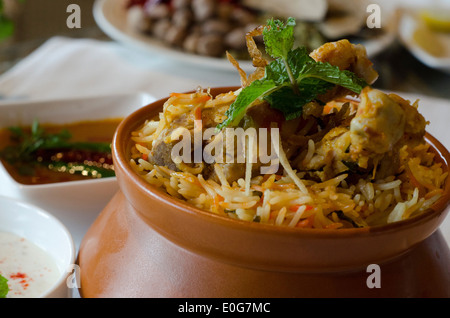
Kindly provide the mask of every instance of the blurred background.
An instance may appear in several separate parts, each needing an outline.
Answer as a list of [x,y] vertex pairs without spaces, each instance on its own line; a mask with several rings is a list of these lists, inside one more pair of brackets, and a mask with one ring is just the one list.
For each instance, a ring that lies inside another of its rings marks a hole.
[[[57,35],[78,38],[92,38],[108,40],[107,36],[98,27],[93,17],[93,12],[92,7],[95,0],[3,0],[3,8],[5,16],[14,22],[14,29],[12,35],[0,42],[0,74],[6,71],[23,58],[50,38]],[[77,3],[81,10],[82,29],[70,29],[66,27],[66,20],[69,14],[66,11],[69,4]],[[5,26],[0,24],[0,28],[5,28]]]
[[[0,43],[0,75],[8,70],[47,40],[57,35],[74,38],[91,38],[106,41],[112,41],[109,37],[103,33],[96,23],[93,16],[93,9],[94,0],[3,0],[3,13],[14,22],[14,28],[12,36]],[[441,71],[428,67],[419,61],[406,49],[401,44],[397,38],[393,44],[372,59],[381,75],[375,86],[392,90],[405,91],[445,98],[450,98],[450,75]],[[72,3],[77,3],[81,9],[82,29],[70,29],[65,27],[68,14],[66,12],[67,6]],[[423,0],[423,4],[430,4],[434,1]],[[4,32],[4,26],[0,25]],[[394,4],[394,1],[387,1]]]

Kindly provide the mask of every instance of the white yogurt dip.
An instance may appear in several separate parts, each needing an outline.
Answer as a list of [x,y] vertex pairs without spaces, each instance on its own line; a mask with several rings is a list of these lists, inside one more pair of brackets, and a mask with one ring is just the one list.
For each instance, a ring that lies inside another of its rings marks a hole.
[[9,291],[6,298],[30,298],[39,297],[56,283],[61,274],[53,258],[42,249],[30,241],[17,235],[7,232],[0,231],[0,274],[8,280]]

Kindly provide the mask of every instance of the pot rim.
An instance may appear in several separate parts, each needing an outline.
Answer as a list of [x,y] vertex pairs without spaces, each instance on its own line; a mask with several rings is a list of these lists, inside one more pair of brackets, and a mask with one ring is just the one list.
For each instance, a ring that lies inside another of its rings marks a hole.
[[[450,204],[450,173],[449,173],[444,183],[443,195],[430,208],[418,215],[411,218],[384,225],[374,226],[363,228],[326,229],[294,228],[234,219],[212,213],[192,206],[187,203],[173,197],[148,183],[133,171],[126,155],[129,142],[129,134],[142,124],[150,117],[145,115],[160,109],[162,105],[170,97],[166,97],[157,100],[129,114],[119,125],[113,138],[112,151],[116,169],[120,169],[139,188],[152,198],[175,208],[180,212],[189,214],[198,217],[206,218],[213,222],[229,227],[233,227],[242,230],[248,229],[249,231],[268,232],[275,235],[282,235],[307,236],[311,238],[332,239],[355,237],[356,238],[371,235],[382,235],[394,232],[398,232],[425,223],[429,220],[437,218],[443,213],[448,212],[447,208]],[[446,169],[446,173],[450,171],[450,152],[435,137],[426,132],[425,139],[438,159]],[[235,90],[239,88],[234,85],[229,87],[211,87],[211,93]],[[192,93],[192,90],[185,93]]]

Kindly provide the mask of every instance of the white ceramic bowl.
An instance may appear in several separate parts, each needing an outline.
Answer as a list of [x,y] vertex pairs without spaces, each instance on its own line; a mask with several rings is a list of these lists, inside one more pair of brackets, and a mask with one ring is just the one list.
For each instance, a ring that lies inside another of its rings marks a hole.
[[40,208],[30,204],[16,199],[0,196],[0,232],[8,232],[24,238],[38,246],[53,259],[58,269],[58,279],[39,297],[48,298],[64,298],[69,297],[73,294],[71,288],[76,285],[68,284],[68,279],[70,275],[79,275],[74,266],[76,253],[75,245],[71,235],[67,228],[55,217],[46,211]]
[[[68,226],[78,243],[87,228],[111,198],[118,189],[115,177],[37,185],[25,185],[15,181],[0,162],[0,194],[18,198],[38,206],[52,213]],[[5,102],[0,102],[0,129],[20,125],[29,126],[36,119],[43,123],[61,124],[72,123],[87,120],[98,120],[112,118],[123,118],[135,110],[151,102],[154,98],[144,93],[128,94],[57,100],[26,101],[20,100]]]
[[420,61],[427,66],[450,74],[450,36],[444,33],[440,33],[436,32],[434,35],[440,40],[443,47],[442,52],[447,52],[442,56],[436,56],[430,53],[414,39],[414,35],[420,26],[420,21],[415,15],[410,12],[405,12],[400,16],[398,31],[399,37],[403,45]]

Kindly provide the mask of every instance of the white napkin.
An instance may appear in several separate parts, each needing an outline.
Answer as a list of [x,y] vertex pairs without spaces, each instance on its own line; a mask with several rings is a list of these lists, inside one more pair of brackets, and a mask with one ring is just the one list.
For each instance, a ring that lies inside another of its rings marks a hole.
[[167,60],[160,56],[152,56],[130,50],[114,42],[107,42],[90,39],[74,39],[62,37],[55,37],[50,39],[14,67],[0,77],[0,95],[7,98],[43,99],[98,96],[108,94],[123,93],[146,92],[157,98],[164,97],[173,92],[180,92],[194,89],[199,85],[204,87],[217,86],[240,85],[238,73],[231,72],[217,75],[217,71],[189,67]]

